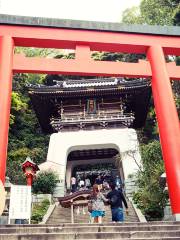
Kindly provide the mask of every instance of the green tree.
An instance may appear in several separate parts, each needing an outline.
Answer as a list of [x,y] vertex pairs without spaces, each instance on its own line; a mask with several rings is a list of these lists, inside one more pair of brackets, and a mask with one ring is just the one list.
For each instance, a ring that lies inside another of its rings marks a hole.
[[[11,106],[10,125],[9,136],[8,149],[8,153],[7,170],[6,175],[9,176],[12,183],[21,184],[25,182],[25,179],[21,169],[21,165],[28,155],[32,158],[34,162],[38,164],[45,161],[47,153],[48,144],[49,136],[44,135],[42,132],[31,104],[30,99],[28,95],[27,83],[36,84],[40,84],[44,82],[46,75],[32,74],[15,74],[13,80],[13,88]],[[28,49],[24,48],[24,50],[28,56],[32,56],[45,55],[46,50]],[[23,50],[23,48],[17,48],[16,51],[19,52]]]
[[52,194],[53,194],[54,190],[55,189],[58,178],[57,174],[51,171],[41,171],[37,176],[34,182],[33,183],[33,192],[35,193]]
[[155,141],[148,143],[150,144],[142,145],[141,148],[141,152],[142,162],[143,168],[139,171],[137,180],[138,190],[134,195],[133,197],[134,201],[137,205],[143,212],[148,220],[159,219],[163,218],[163,210],[167,202],[168,196],[164,193],[163,188],[160,184],[160,177],[164,171],[164,163],[162,159],[161,148],[159,141]]
[[139,8],[137,7],[133,7],[124,11],[122,20],[124,23],[131,24],[137,23],[139,24],[160,25],[177,25],[179,24],[178,20],[179,20],[180,9],[180,5],[179,1],[171,0],[142,0]]
[[126,9],[123,13],[122,15],[122,19],[123,23],[130,24],[141,24],[143,21],[142,17],[141,19],[140,11],[139,7],[134,6],[134,7]]
[[150,25],[173,25],[173,17],[176,6],[175,4],[174,6],[174,1],[158,0],[143,0],[140,5],[141,14],[141,18],[145,21],[144,22]]
[[16,92],[13,91],[11,97],[11,107],[10,122],[10,126],[14,124],[15,120],[15,116],[18,114],[22,114],[20,113],[24,111],[27,109],[27,104],[21,100],[20,94]]
[[174,25],[180,26],[180,3],[176,9],[175,9],[173,17],[173,21]]

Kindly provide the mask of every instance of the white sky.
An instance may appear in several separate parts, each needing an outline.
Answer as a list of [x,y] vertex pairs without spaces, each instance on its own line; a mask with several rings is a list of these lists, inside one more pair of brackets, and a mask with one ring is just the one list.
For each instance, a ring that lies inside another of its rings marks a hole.
[[20,15],[25,16],[47,17],[54,18],[67,19],[86,20],[93,21],[114,22],[120,22],[123,11],[127,8],[134,6],[138,6],[141,0],[0,0],[0,14]]

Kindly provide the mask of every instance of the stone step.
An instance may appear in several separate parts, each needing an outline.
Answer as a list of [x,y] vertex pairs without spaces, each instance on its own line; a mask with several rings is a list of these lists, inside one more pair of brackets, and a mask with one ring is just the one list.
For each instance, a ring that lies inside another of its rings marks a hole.
[[[58,208],[53,214],[53,217],[56,218],[60,216],[60,215],[63,216],[70,217],[71,215],[70,211],[68,210],[65,211],[61,210],[59,212]],[[74,213],[74,216],[77,217],[83,217],[89,215],[89,214],[86,210],[85,213],[86,214],[80,213],[78,216],[77,213]],[[127,218],[127,217],[130,218],[135,218],[136,220],[137,216],[130,213],[128,216],[124,216]],[[106,217],[107,217],[111,218],[111,212],[106,212]]]
[[76,223],[72,224],[71,223],[55,224],[19,224],[21,225],[15,224],[0,225],[0,229],[3,228],[15,228],[13,227],[19,228],[23,228],[28,227],[32,228],[36,227],[40,228],[47,227],[75,227],[82,226],[84,227],[89,226],[87,227],[94,226],[147,226],[154,226],[158,225],[159,227],[167,225],[173,225],[171,226],[178,225],[180,226],[180,221],[152,221],[148,222],[132,222],[114,223],[110,222],[112,223],[92,224],[86,223],[80,224]]
[[161,226],[172,225],[172,226],[176,225],[180,226],[180,221],[167,221],[169,222],[163,221],[151,221],[147,222],[130,222],[124,223],[126,222],[112,223],[113,222],[107,223],[101,223],[103,224],[96,223],[92,224],[88,223],[78,224],[79,223],[70,224],[72,223],[54,224],[16,224],[0,225],[0,229],[3,228],[11,228],[18,227],[16,228],[33,227],[40,227],[38,228],[45,227],[68,227],[89,226],[145,226],[143,225],[151,226],[157,226],[155,225]]
[[[49,223],[56,224],[67,223],[71,223],[71,218],[65,218],[67,219],[61,218],[62,219],[58,218],[50,218],[48,221],[48,225]],[[90,222],[90,218],[75,218],[74,221],[76,223],[80,223],[80,224],[84,223],[88,223]],[[112,221],[111,218],[104,218],[103,221],[103,223],[107,223]],[[134,223],[136,219],[132,219],[130,220],[129,221],[129,222],[133,221]],[[128,222],[126,219],[125,222]]]
[[67,240],[76,239],[130,239],[134,238],[155,239],[160,238],[160,239],[172,237],[179,237],[180,240],[180,231],[131,231],[129,232],[93,232],[73,233],[40,233],[36,234],[34,233],[26,234],[28,233],[22,234],[0,234],[0,240],[20,240],[18,239],[39,240],[43,239],[50,240],[58,240],[63,239]]
[[[32,240],[30,239],[35,240],[39,240],[43,239],[50,240],[63,240],[66,238],[62,238],[58,236],[54,235],[49,236],[46,238],[40,236],[40,237],[39,239],[37,235],[35,236],[22,236],[18,239],[21,240],[19,239],[26,240],[24,239]],[[180,238],[178,237],[164,237],[146,238],[148,237],[142,238],[125,238],[120,237],[117,239],[121,240],[119,239],[127,240],[131,239],[132,240],[180,240]],[[12,235],[9,239],[9,236],[7,240],[15,240],[18,238],[14,238]],[[101,238],[101,240],[112,240],[112,238],[105,239]],[[68,238],[68,240],[74,240],[77,238]],[[88,240],[96,240],[97,238],[95,239],[85,239]],[[0,240],[4,240],[4,238],[0,238]]]
[[92,232],[116,232],[135,232],[140,231],[138,232],[147,231],[158,231],[159,229],[162,231],[180,231],[180,225],[163,225],[165,226],[157,225],[149,225],[135,226],[129,225],[131,226],[126,225],[120,226],[96,226],[90,225],[92,226],[78,226],[72,227],[68,226],[68,227],[55,226],[49,227],[51,226],[45,227],[28,227],[20,228],[16,227],[12,228],[1,228],[0,230],[0,234],[12,234],[17,233],[15,234],[34,233],[73,233]]
[[100,239],[104,240],[121,239],[125,240],[129,239],[134,240],[169,240],[180,239],[180,222],[152,222],[146,223],[134,222],[128,223],[122,223],[90,224],[64,224],[52,225],[48,224],[38,225],[39,224],[31,225],[26,224],[24,225],[0,225],[0,240],[63,240],[67,240],[82,239],[91,240]]
[[[66,223],[71,223],[71,210],[67,208],[63,208],[60,206],[56,206],[53,212],[47,222],[49,224],[56,224],[65,222]],[[87,223],[91,220],[90,219],[87,207],[84,207],[84,209],[85,214],[83,214],[83,209],[81,208],[79,208],[79,210],[80,214],[77,214],[77,208],[74,209],[74,222],[77,223]],[[131,203],[131,202],[128,201],[129,212],[128,217],[125,213],[125,222],[138,222],[139,220]],[[112,220],[110,207],[106,205],[105,210],[106,214],[103,220],[104,223],[111,222]]]

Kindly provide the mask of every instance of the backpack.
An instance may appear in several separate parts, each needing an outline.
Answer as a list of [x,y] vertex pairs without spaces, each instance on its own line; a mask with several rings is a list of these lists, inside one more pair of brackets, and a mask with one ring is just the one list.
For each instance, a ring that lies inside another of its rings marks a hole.
[[113,195],[110,199],[110,204],[112,205],[116,205],[117,204],[119,199],[117,195]]

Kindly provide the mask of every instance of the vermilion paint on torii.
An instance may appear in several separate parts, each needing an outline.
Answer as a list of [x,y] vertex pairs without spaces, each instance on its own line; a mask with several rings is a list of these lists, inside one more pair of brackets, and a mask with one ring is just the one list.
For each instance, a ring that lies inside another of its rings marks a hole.
[[[30,23],[17,23],[20,25],[15,25],[12,23],[3,23],[0,27],[0,178],[4,183],[6,166],[8,135],[12,82],[12,77],[13,73],[47,73],[73,75],[112,76],[145,77],[152,77],[152,88],[157,119],[158,123],[163,156],[166,170],[168,186],[173,214],[180,214],[180,126],[178,116],[170,83],[170,79],[180,79],[180,68],[174,63],[166,63],[164,55],[180,55],[180,34],[171,34],[145,33],[140,32],[134,33],[126,31],[117,30],[89,29],[84,29],[84,27],[78,27],[79,29],[68,27],[52,26],[26,26]],[[22,55],[14,54],[14,46],[46,48],[75,49],[75,59],[54,59],[35,57],[26,57]],[[137,63],[112,62],[104,61],[94,61],[91,57],[91,51],[125,52],[126,53],[142,53],[147,55],[148,62],[141,60]]]

